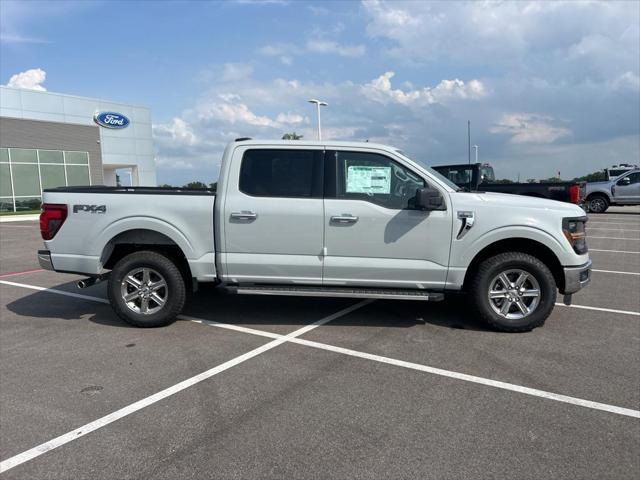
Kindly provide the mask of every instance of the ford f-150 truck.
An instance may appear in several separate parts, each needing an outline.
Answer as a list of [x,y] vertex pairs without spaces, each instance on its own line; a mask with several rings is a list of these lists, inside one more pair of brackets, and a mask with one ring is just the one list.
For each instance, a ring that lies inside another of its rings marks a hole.
[[621,206],[628,205],[626,206],[640,205],[640,169],[636,168],[628,171],[608,181],[594,182],[587,183],[587,206],[589,210],[594,213],[603,213],[612,205]]
[[40,225],[46,249],[38,252],[40,264],[46,269],[88,275],[79,288],[107,278],[109,300],[116,313],[128,323],[145,328],[171,323],[183,308],[188,290],[209,281],[240,294],[286,295],[424,300],[441,300],[445,292],[466,292],[479,315],[495,328],[505,331],[526,331],[543,324],[554,307],[558,290],[570,304],[571,295],[589,283],[591,264],[586,246],[584,213],[577,205],[506,194],[465,192],[437,172],[413,160],[395,148],[370,143],[238,140],[230,143],[223,154],[217,192],[146,187],[67,187],[45,190]]

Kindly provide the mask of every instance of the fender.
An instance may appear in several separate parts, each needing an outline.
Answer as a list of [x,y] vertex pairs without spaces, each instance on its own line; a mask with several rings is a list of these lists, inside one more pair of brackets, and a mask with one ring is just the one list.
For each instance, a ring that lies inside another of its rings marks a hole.
[[111,240],[121,233],[132,230],[148,230],[155,231],[164,235],[173,241],[182,251],[187,259],[192,259],[196,257],[192,244],[178,229],[166,221],[153,217],[136,216],[122,219],[110,224],[99,233],[96,237],[98,241],[96,245],[95,250],[99,255],[103,254],[106,247]]
[[477,254],[486,247],[498,241],[518,238],[522,238],[532,240],[542,244],[549,248],[556,256],[562,265],[571,265],[576,264],[575,254],[569,251],[568,246],[564,246],[552,235],[541,229],[530,226],[521,225],[501,227],[485,232],[468,245],[458,242],[454,240],[452,245],[450,265],[454,267],[462,267],[466,268]]

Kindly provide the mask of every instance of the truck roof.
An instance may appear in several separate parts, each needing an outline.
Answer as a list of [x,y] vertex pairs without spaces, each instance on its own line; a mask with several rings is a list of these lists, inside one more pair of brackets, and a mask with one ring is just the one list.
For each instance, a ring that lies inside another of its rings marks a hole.
[[295,140],[284,140],[238,139],[230,143],[246,145],[272,145],[315,146],[320,146],[342,148],[346,147],[359,148],[371,148],[397,152],[400,150],[395,147],[383,144],[368,142],[340,141],[333,140],[331,141],[304,140],[305,139]]

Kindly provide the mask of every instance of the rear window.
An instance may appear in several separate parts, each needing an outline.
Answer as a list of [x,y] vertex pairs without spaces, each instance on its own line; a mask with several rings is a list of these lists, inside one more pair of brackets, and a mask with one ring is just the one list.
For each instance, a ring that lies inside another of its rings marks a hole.
[[251,196],[274,197],[322,198],[322,152],[317,150],[302,150],[252,149],[245,152],[241,165],[239,187],[240,191]]

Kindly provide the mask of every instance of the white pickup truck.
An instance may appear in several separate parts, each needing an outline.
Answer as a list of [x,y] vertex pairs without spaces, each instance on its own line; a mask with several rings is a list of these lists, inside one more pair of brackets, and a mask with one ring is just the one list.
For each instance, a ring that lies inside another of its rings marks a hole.
[[494,328],[504,331],[526,331],[543,324],[555,305],[558,289],[568,304],[572,294],[589,283],[591,264],[586,247],[584,211],[574,205],[548,200],[493,193],[464,192],[446,178],[392,147],[368,143],[291,141],[265,141],[238,139],[227,146],[222,161],[217,192],[146,187],[63,187],[44,191],[40,226],[46,249],[37,252],[42,268],[88,275],[78,286],[82,288],[107,278],[109,299],[116,313],[128,323],[146,328],[173,322],[184,306],[187,289],[197,288],[198,282],[212,282],[241,294],[284,295],[396,299],[401,300],[441,300],[446,292],[465,291],[478,314]]

